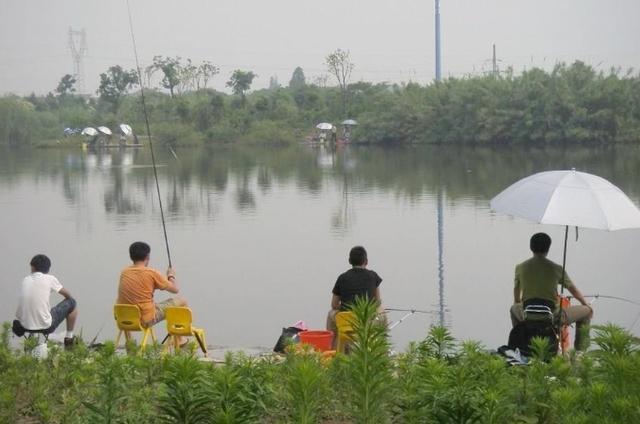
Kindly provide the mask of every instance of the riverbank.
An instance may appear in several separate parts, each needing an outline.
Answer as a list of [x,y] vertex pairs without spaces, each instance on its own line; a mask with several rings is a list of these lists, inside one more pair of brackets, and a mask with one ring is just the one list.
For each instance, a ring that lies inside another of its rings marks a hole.
[[[409,143],[557,145],[568,143],[592,143],[604,145],[640,142],[640,74],[631,72],[621,76],[620,71],[599,72],[580,61],[570,65],[559,64],[550,72],[535,68],[519,74],[507,73],[501,76],[473,76],[447,79],[442,82],[423,85],[412,83],[404,85],[382,83],[356,82],[348,85],[344,99],[338,87],[322,87],[312,84],[258,90],[242,97],[207,89],[188,91],[174,97],[158,90],[147,90],[147,105],[153,137],[173,145],[202,145],[228,143],[290,144],[304,140],[320,121],[338,124],[348,117],[359,121],[352,135],[353,141],[390,144]],[[24,97],[8,96],[0,98],[0,144],[25,145],[44,139],[61,139],[64,129],[103,125],[113,128],[123,122],[129,123],[137,134],[144,134],[144,116],[137,93],[130,93],[114,104],[100,98],[88,98],[68,94]]]
[[277,361],[267,359],[257,360],[242,354],[229,354],[221,367],[185,355],[161,357],[158,350],[151,349],[143,356],[116,355],[110,343],[97,352],[80,345],[72,352],[52,351],[48,359],[42,361],[9,350],[7,328],[1,336],[0,350],[0,422],[133,422],[352,423],[418,422],[557,423],[605,423],[638,422],[640,418],[640,356],[638,339],[611,325],[595,329],[594,350],[582,356],[556,357],[548,363],[536,359],[527,367],[508,367],[502,358],[485,353],[478,342],[456,342],[445,330],[433,328],[426,339],[393,358],[386,355],[384,340],[369,332],[363,349],[327,362],[312,352],[290,354]]

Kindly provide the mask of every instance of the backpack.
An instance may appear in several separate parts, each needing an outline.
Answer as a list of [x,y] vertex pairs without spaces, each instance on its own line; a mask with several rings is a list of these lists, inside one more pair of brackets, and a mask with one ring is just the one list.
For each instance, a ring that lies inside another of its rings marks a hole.
[[290,327],[286,328],[282,328],[282,332],[273,350],[278,353],[285,353],[285,349],[288,345],[292,343],[294,344],[299,343],[299,337],[298,333],[304,330],[295,327]]
[[545,338],[549,341],[550,353],[556,356],[558,351],[558,338],[555,326],[552,321],[540,321],[526,320],[517,324],[510,332],[508,342],[508,347],[515,350],[517,347],[524,356],[531,356],[530,348],[531,340],[535,337],[540,337]]

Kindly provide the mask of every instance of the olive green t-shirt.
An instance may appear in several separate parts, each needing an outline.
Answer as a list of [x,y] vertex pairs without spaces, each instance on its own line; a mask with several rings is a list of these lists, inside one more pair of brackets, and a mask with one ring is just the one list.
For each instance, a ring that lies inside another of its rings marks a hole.
[[[522,291],[522,302],[526,301],[530,299],[537,298],[548,300],[557,304],[557,287],[561,282],[562,270],[561,266],[542,256],[533,256],[533,257],[517,265],[515,271],[515,287]],[[573,287],[573,284],[566,272],[564,274],[564,287],[567,288]]]

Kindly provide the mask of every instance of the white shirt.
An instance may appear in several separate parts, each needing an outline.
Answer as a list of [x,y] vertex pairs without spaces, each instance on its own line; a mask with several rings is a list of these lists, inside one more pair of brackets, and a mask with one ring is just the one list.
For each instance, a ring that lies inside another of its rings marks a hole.
[[49,328],[52,322],[52,318],[50,312],[50,292],[58,292],[62,289],[62,285],[55,276],[38,272],[34,272],[23,279],[20,289],[16,317],[25,329],[33,330],[37,330]]

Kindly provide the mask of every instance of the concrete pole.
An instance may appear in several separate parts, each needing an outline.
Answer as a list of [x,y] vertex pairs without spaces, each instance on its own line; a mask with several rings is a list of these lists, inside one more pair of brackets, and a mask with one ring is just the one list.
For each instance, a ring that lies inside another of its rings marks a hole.
[[435,77],[436,81],[441,81],[441,40],[440,17],[440,0],[435,0],[435,59],[436,67],[435,72],[436,76]]

